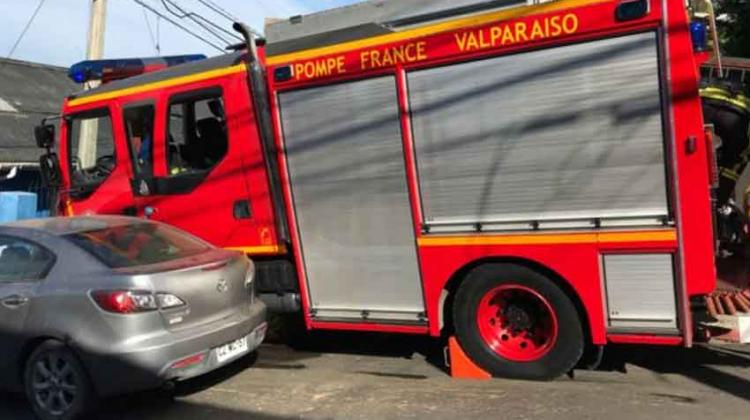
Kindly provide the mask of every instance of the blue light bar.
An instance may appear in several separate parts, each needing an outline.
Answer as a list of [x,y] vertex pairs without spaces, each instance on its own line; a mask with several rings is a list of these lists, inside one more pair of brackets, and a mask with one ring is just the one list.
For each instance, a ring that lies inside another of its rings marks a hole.
[[104,82],[121,79],[166,68],[177,65],[205,59],[207,56],[200,54],[195,54],[191,55],[186,55],[159,57],[94,60],[83,61],[75,64],[70,67],[68,73],[68,77],[77,83],[84,83],[93,80],[100,80]]

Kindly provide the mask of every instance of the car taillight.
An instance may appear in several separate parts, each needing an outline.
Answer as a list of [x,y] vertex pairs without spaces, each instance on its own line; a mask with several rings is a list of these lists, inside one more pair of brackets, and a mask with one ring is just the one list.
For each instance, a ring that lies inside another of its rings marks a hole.
[[95,302],[104,310],[110,312],[124,314],[136,313],[157,310],[157,302],[155,298],[151,293],[147,293],[132,291],[117,290],[115,291],[94,291],[91,295]]
[[185,305],[185,302],[178,297],[174,295],[166,293],[158,293],[156,296],[158,303],[160,309],[166,309],[178,307]]

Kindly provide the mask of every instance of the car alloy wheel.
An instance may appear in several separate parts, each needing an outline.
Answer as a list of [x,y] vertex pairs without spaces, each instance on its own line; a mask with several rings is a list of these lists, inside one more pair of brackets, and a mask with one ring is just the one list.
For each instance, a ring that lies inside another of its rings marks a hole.
[[31,354],[26,363],[24,377],[24,385],[27,397],[36,415],[43,420],[66,420],[79,418],[87,413],[95,406],[96,396],[92,389],[88,376],[83,366],[72,350],[59,341],[49,340],[40,344]]
[[78,389],[76,383],[75,373],[70,364],[65,358],[51,352],[46,354],[32,366],[31,386],[33,390],[33,397],[36,404],[45,411],[54,416],[62,416],[71,409],[77,396]]

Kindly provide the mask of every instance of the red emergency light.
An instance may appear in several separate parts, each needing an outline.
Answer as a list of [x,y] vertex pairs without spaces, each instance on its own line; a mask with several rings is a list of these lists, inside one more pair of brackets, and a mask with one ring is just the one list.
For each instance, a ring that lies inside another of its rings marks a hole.
[[104,83],[115,80],[122,79],[154,71],[181,64],[205,59],[207,56],[200,54],[193,54],[191,55],[186,55],[159,57],[97,60],[88,60],[77,63],[71,66],[68,73],[69,78],[78,83],[84,83],[93,80],[99,80]]

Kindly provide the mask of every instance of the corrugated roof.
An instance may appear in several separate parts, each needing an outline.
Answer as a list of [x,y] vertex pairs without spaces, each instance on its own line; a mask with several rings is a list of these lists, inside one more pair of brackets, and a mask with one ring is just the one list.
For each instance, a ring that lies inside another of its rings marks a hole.
[[40,152],[34,142],[32,131],[42,118],[59,113],[63,98],[81,88],[66,77],[66,68],[9,59],[0,59],[0,163],[24,163],[37,162]]

